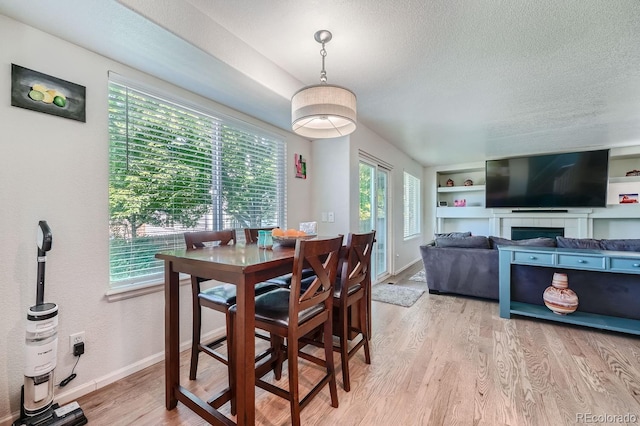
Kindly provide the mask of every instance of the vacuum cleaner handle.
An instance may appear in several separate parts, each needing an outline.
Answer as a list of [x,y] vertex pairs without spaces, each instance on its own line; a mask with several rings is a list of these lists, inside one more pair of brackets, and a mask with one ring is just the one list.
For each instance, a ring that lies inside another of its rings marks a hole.
[[46,221],[42,220],[39,223],[37,240],[38,252],[37,263],[38,261],[37,280],[37,284],[36,305],[40,305],[44,303],[45,266],[46,258],[46,252],[50,250],[52,245],[52,235],[51,230]]

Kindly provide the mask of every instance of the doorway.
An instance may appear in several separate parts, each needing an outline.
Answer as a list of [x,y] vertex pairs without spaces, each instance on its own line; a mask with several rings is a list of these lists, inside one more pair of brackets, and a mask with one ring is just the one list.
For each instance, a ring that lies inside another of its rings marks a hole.
[[389,183],[390,169],[370,160],[360,159],[359,166],[359,232],[368,232],[376,229],[376,241],[372,255],[372,269],[371,274],[373,283],[380,282],[389,276],[389,224]]

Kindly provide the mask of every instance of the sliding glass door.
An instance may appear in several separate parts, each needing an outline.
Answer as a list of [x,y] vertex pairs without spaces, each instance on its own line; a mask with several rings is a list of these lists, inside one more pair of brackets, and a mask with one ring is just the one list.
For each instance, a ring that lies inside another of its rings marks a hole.
[[389,269],[388,202],[389,170],[370,161],[360,160],[359,169],[359,232],[368,232],[372,229],[376,229],[376,242],[372,256],[372,282],[378,282],[389,276]]

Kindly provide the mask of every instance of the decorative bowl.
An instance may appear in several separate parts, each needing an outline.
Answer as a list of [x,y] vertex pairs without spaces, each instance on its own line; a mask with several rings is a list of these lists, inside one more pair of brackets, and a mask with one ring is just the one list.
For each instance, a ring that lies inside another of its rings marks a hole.
[[312,234],[297,237],[277,236],[272,237],[274,245],[278,245],[284,247],[295,247],[297,239],[305,240],[314,238],[318,235]]

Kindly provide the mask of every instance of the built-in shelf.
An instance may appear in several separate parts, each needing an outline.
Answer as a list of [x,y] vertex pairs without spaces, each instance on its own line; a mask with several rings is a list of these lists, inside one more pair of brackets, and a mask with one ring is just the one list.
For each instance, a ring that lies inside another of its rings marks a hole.
[[594,209],[593,213],[589,215],[591,219],[636,219],[640,218],[640,204],[636,203],[631,204],[613,204],[607,205],[606,209]]
[[485,207],[479,206],[453,207],[436,207],[436,218],[492,218],[492,213],[491,209],[486,209]]
[[640,176],[626,176],[622,177],[609,177],[609,183],[629,183],[640,182]]
[[471,186],[463,186],[443,187],[439,187],[438,190],[439,193],[460,192],[468,192],[481,191],[485,191],[485,185],[473,185]]

